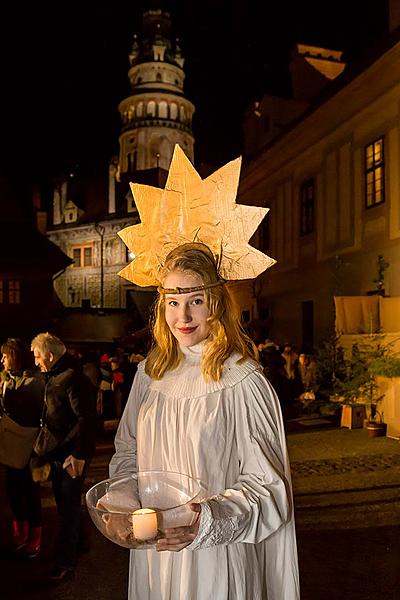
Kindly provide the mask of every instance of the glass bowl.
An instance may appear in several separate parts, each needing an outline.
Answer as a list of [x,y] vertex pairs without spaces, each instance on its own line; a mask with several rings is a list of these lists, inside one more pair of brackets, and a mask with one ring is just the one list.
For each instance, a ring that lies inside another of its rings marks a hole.
[[153,548],[158,538],[162,537],[164,529],[192,524],[197,516],[189,507],[190,503],[195,501],[200,492],[199,481],[186,475],[174,472],[152,471],[144,471],[136,474],[124,475],[102,481],[90,488],[86,494],[86,502],[89,513],[94,523],[101,533],[111,541],[121,546],[132,549],[144,549]]

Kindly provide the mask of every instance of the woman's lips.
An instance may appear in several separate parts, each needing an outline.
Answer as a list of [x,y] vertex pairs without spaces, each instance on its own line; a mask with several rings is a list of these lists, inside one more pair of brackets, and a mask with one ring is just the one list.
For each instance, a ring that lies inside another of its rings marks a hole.
[[196,330],[197,327],[191,327],[189,328],[178,328],[178,331],[183,334],[189,334]]

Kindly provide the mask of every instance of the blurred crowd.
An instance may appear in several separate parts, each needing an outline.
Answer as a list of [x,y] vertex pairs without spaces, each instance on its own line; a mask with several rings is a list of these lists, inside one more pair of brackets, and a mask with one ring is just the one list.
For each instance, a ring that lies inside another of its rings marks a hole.
[[104,352],[93,350],[85,352],[72,348],[68,351],[75,359],[84,373],[90,380],[96,391],[96,410],[100,419],[119,419],[123,413],[137,368],[138,363],[145,359],[143,349],[131,352],[116,347],[112,352]]
[[265,374],[273,386],[278,396],[284,416],[294,414],[296,405],[301,404],[306,406],[314,400],[318,388],[317,381],[317,365],[315,357],[311,354],[298,350],[293,344],[286,342],[281,345],[276,344],[271,339],[267,339],[263,342],[258,344],[259,356]]

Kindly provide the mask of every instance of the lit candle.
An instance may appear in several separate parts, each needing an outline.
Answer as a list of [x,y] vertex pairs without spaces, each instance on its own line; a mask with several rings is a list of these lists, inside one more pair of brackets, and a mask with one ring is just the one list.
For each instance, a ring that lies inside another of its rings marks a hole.
[[153,539],[157,536],[157,516],[156,512],[152,509],[145,508],[143,509],[139,509],[132,513],[132,522],[133,534],[136,539],[143,541]]

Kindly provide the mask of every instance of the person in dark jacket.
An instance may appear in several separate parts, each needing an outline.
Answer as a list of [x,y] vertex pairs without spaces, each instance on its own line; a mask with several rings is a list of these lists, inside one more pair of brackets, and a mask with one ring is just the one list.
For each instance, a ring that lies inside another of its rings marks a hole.
[[55,557],[55,564],[49,575],[50,579],[55,582],[61,581],[72,575],[76,565],[81,539],[82,524],[81,515],[81,498],[86,471],[95,449],[96,400],[93,386],[88,377],[83,373],[73,357],[68,353],[64,344],[60,339],[49,333],[41,333],[32,340],[31,345],[36,364],[45,375],[45,410],[43,419],[49,429],[59,440],[58,446],[46,457],[51,466],[51,476],[53,491],[59,513],[59,529]]
[[[41,374],[33,369],[32,355],[29,350],[29,346],[21,339],[9,338],[1,347],[2,356],[1,361],[3,368],[1,379],[0,398],[1,409],[20,425],[24,427],[34,427],[39,426],[43,403],[44,391],[44,382]],[[21,557],[34,558],[39,554],[41,546],[42,524],[40,484],[33,481],[29,463],[22,468],[6,467],[5,479],[6,483],[6,491],[12,514],[11,548],[13,553]]]

